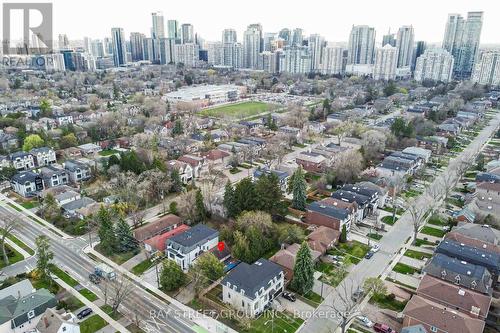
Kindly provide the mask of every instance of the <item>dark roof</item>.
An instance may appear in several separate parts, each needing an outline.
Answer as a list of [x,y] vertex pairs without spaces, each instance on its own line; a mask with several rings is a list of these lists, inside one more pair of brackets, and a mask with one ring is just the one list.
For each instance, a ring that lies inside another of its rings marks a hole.
[[31,154],[26,152],[20,151],[16,152],[15,152],[9,155],[9,157],[12,161],[13,160],[17,158],[24,158],[26,156],[30,156]]
[[307,210],[319,213],[323,215],[329,216],[337,219],[342,221],[343,220],[347,219],[349,216],[349,212],[348,210],[329,205],[325,205],[324,203],[318,202],[314,202],[306,206]]
[[253,175],[255,178],[259,178],[263,175],[265,174],[268,175],[271,173],[275,174],[278,178],[278,179],[282,180],[288,177],[289,176],[287,172],[282,171],[278,170],[270,170],[266,168],[258,168],[254,171]]
[[365,186],[355,185],[349,184],[347,185],[346,185],[342,188],[343,190],[355,193],[366,196],[372,198],[378,196],[378,192],[377,190],[371,189]]
[[489,243],[497,245],[499,244],[500,235],[500,231],[497,230],[487,225],[475,224],[463,222],[461,223],[459,222],[457,226],[452,229],[453,232],[459,233],[467,237],[480,240]]
[[19,183],[19,184],[24,183],[28,181],[33,182],[35,182],[36,179],[39,178],[39,175],[33,172],[29,171],[24,171],[26,172],[20,172],[14,175],[11,180],[12,181]]
[[410,326],[402,328],[401,333],[428,333],[428,332],[424,327],[423,325],[419,324],[420,325]]
[[198,224],[190,229],[182,233],[172,237],[167,242],[174,242],[182,246],[187,247],[191,247],[208,238],[214,237],[218,236],[218,231],[203,224]]
[[401,152],[397,151],[399,152],[394,152],[390,154],[390,157],[395,157],[412,161],[415,161],[420,159],[422,158],[418,156],[413,154]]
[[441,253],[470,263],[483,266],[489,269],[491,273],[498,274],[500,265],[500,255],[494,252],[485,251],[485,250],[460,243],[447,239],[446,239],[441,242],[436,249],[436,253]]
[[33,310],[35,312],[35,316],[42,314],[48,308],[57,306],[57,301],[54,296],[47,289],[40,289],[32,293],[19,299],[10,295],[0,300],[0,325],[12,319],[11,326],[12,328],[17,327],[28,321],[28,313]]
[[222,285],[227,286],[227,283],[230,283],[230,288],[233,289],[236,285],[236,291],[244,290],[246,296],[252,299],[256,299],[256,293],[262,288],[267,289],[270,281],[276,277],[277,277],[283,272],[280,266],[266,259],[259,259],[252,265],[242,262],[229,273],[222,281]]
[[456,277],[460,276],[459,285],[471,289],[487,294],[492,294],[492,280],[491,273],[484,267],[453,258],[441,253],[436,253],[424,268],[424,272],[433,276],[456,284]]
[[483,172],[479,172],[476,176],[475,181],[478,182],[485,182],[496,183],[500,183],[500,175],[495,174],[493,173]]
[[332,194],[332,197],[335,198],[350,202],[356,202],[358,205],[363,206],[370,200],[367,196],[343,190],[338,190]]

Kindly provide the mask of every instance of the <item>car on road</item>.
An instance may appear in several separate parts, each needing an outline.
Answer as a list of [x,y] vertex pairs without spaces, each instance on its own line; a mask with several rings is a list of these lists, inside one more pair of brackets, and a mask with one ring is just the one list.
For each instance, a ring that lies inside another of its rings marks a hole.
[[368,328],[370,328],[374,326],[374,324],[368,317],[364,316],[357,316],[356,319],[364,326]]
[[374,244],[371,248],[371,250],[370,251],[375,253],[379,251],[380,249],[380,244]]
[[93,310],[89,308],[87,308],[83,310],[78,313],[77,316],[78,319],[82,319],[88,316],[93,313]]
[[375,323],[373,327],[373,328],[375,332],[384,333],[397,333],[396,331],[390,328],[387,324],[379,323]]
[[101,277],[93,273],[92,273],[90,274],[89,275],[89,279],[92,283],[97,284],[99,284],[101,281]]
[[363,288],[359,288],[355,291],[354,291],[351,297],[351,299],[355,302],[357,302],[364,296],[365,292]]
[[296,301],[296,297],[293,293],[285,291],[282,294],[283,298],[284,298],[292,302],[295,302]]
[[375,252],[374,253],[371,249],[365,256],[366,259],[371,259],[373,256]]

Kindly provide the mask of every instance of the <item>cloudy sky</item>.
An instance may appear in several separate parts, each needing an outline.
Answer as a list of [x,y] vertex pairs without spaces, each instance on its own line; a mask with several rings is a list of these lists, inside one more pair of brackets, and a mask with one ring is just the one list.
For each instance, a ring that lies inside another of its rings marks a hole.
[[500,43],[500,21],[498,17],[500,10],[500,0],[420,0],[416,1],[376,0],[352,0],[348,1],[330,0],[195,0],[143,0],[139,1],[121,0],[54,0],[54,33],[66,33],[70,39],[81,39],[85,36],[100,38],[110,35],[110,27],[124,27],[127,38],[130,32],[135,31],[149,34],[151,25],[151,11],[162,11],[166,19],[177,19],[180,23],[192,23],[196,31],[206,40],[220,40],[222,28],[236,28],[240,40],[247,23],[262,23],[265,32],[275,32],[284,27],[302,27],[307,34],[318,33],[326,37],[328,41],[339,42],[347,40],[350,29],[353,24],[367,24],[376,28],[378,44],[387,30],[395,31],[399,26],[413,24],[417,40],[425,40],[429,42],[440,42],[444,33],[444,28],[448,13],[461,13],[466,16],[467,11],[485,11],[481,43]]

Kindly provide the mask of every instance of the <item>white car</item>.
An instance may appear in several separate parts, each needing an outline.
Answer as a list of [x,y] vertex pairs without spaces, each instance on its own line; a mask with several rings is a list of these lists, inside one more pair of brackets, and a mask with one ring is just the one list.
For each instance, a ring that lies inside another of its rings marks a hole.
[[378,252],[380,249],[380,245],[378,244],[374,244],[371,249],[372,252]]
[[370,328],[374,326],[374,324],[370,319],[365,316],[356,316],[357,320],[364,326],[368,328]]

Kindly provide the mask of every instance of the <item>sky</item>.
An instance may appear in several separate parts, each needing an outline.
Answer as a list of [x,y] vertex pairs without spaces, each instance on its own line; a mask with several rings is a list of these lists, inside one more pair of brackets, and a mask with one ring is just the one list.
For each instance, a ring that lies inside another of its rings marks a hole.
[[[232,0],[143,0],[139,1],[121,0],[53,0],[54,34],[66,33],[70,40],[82,39],[85,35],[92,38],[101,38],[109,36],[111,27],[123,27],[128,40],[130,32],[141,32],[150,35],[151,21],[151,12],[162,11],[166,20],[175,18],[181,23],[192,23],[195,31],[208,41],[220,40],[223,28],[233,28],[237,30],[239,41],[247,25],[251,23],[261,23],[265,32],[276,32],[285,27],[292,28],[301,27],[307,35],[317,33],[332,42],[346,42],[352,25],[364,24],[376,27],[376,43],[381,43],[382,36],[390,29],[395,32],[401,25],[413,25],[415,33],[415,40],[440,43],[443,37],[448,13],[460,13],[465,16],[468,11],[484,11],[484,21],[481,39],[482,44],[500,44],[500,21],[497,16],[500,11],[500,0],[420,0],[416,1],[376,0],[300,0]],[[31,0],[28,2],[48,2]]]

